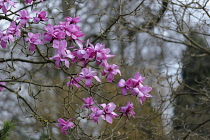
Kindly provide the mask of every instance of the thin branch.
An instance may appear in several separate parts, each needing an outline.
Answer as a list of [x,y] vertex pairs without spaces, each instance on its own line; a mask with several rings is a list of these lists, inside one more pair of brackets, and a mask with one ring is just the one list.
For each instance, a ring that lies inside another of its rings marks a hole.
[[200,124],[190,131],[188,133],[183,139],[184,140],[186,140],[189,135],[194,131],[203,125],[205,125],[208,121],[209,123],[210,119],[207,120]]
[[118,15],[118,16],[111,25],[108,25],[110,26],[106,29],[105,30],[103,33],[96,38],[94,39],[96,40],[92,41],[92,45],[93,44],[99,39],[107,33],[113,26],[114,25],[116,24],[118,20],[122,17],[127,16],[136,12],[141,5],[142,5],[145,0],[143,0],[134,10],[126,14],[120,15]]
[[44,61],[40,62],[42,61],[38,62],[40,61],[34,61],[22,59],[17,58],[13,59],[8,59],[0,58],[0,63],[2,63],[10,61],[18,61],[27,63],[38,64],[42,64],[54,62],[50,60]]

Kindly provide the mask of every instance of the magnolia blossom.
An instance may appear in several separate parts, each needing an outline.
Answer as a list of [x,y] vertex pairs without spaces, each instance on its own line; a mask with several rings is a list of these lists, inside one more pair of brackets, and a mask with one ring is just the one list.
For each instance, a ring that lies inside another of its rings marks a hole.
[[61,132],[64,134],[66,134],[66,131],[70,128],[74,128],[74,123],[70,121],[72,121],[72,119],[70,119],[66,121],[61,118],[59,118],[58,121],[59,123],[56,125],[61,127]]
[[78,83],[80,82],[80,78],[79,77],[75,78],[68,77],[66,78],[71,78],[71,80],[67,82],[67,86],[72,86],[73,85],[77,87],[78,89],[80,86]]
[[56,51],[57,54],[49,59],[54,59],[56,60],[55,64],[57,68],[60,68],[60,62],[63,61],[64,61],[66,67],[69,68],[70,62],[69,64],[69,59],[72,59],[76,56],[72,55],[73,54],[69,51],[71,50],[67,50],[67,42],[64,40],[60,40],[62,41],[55,40],[53,44],[53,47],[58,49]]
[[6,14],[7,13],[8,5],[8,4],[14,7],[16,7],[14,5],[16,4],[11,0],[0,0],[0,9],[2,9],[3,13]]
[[133,87],[131,86],[132,87],[128,86],[131,84],[129,84],[131,80],[124,81],[126,80],[122,79],[121,79],[118,84],[118,88],[119,87],[123,88],[121,90],[123,95],[126,95],[128,90],[131,88]]
[[51,41],[52,39],[59,40],[67,38],[66,37],[66,32],[65,34],[64,30],[61,30],[59,25],[55,26],[53,26],[50,24],[48,24],[48,25],[44,27],[47,32],[44,33],[44,36],[43,41]]
[[111,124],[113,122],[113,118],[117,117],[115,116],[120,116],[118,115],[114,112],[113,112],[116,107],[116,105],[112,102],[106,105],[105,103],[100,105],[103,107],[103,111],[104,111],[102,116],[101,114],[102,119],[107,121],[107,122]]
[[14,38],[12,34],[8,34],[4,33],[0,30],[0,45],[3,46],[1,47],[5,49],[7,47],[7,43],[9,40],[14,41]]
[[141,104],[143,104],[143,101],[147,100],[146,99],[146,97],[153,97],[149,94],[148,94],[152,89],[152,88],[146,85],[145,86],[139,87],[138,90],[137,97],[138,97]]
[[105,49],[105,45],[103,45],[99,43],[98,42],[95,46],[96,60],[99,65],[101,62],[102,61],[106,61],[108,58],[113,57],[116,55],[110,55],[109,52],[110,54],[110,49],[109,48]]
[[[75,24],[75,23],[79,22],[79,18],[74,18],[70,19],[70,16],[67,20],[67,17],[65,20],[67,21],[61,22],[57,25],[53,26],[50,24],[49,24],[45,27],[46,33],[44,33],[44,39],[42,40],[47,41],[52,41],[50,40],[55,39],[59,40],[62,39],[66,39],[66,36],[68,36],[70,37],[70,41],[75,40],[75,41],[77,40],[81,42],[82,42],[79,38],[84,36],[84,35],[81,30],[80,32],[80,27]],[[42,17],[44,16],[45,18],[45,14],[43,13],[42,13]],[[41,16],[40,14],[40,16],[39,19]]]
[[74,49],[74,54],[78,61],[82,62],[82,66],[85,66],[88,62],[89,61],[93,60],[95,57],[95,51],[93,47],[89,47],[89,40],[87,40],[86,46],[83,46],[82,42],[78,40],[75,40],[76,44],[78,45],[79,49]]
[[84,48],[82,42],[75,40],[77,41],[75,41],[78,46],[79,46],[79,49],[77,49],[73,50],[77,53],[74,54],[78,57],[77,58],[81,59],[90,60],[89,58],[90,56],[88,51],[86,50],[87,46]]
[[114,78],[114,74],[115,76],[118,72],[121,77],[121,73],[119,69],[117,68],[120,68],[116,65],[115,64],[111,65],[109,65],[106,61],[103,65],[105,68],[102,73],[103,77],[105,75],[107,75],[107,78],[108,82],[112,82]]
[[41,21],[48,21],[48,19],[46,17],[46,11],[40,11],[42,12],[35,11],[33,12],[36,12],[37,16],[38,17],[34,17],[33,19],[35,23],[39,23]]
[[25,41],[30,43],[30,49],[29,47],[30,51],[34,51],[36,46],[36,45],[40,45],[44,43],[40,40],[41,34],[39,33],[34,34],[29,32],[28,35],[29,37],[26,38]]
[[66,21],[73,24],[81,22],[80,17],[73,18],[71,17],[65,17],[65,21]]
[[54,35],[53,32],[54,34],[54,27],[50,24],[48,24],[48,25],[44,27],[47,32],[44,33],[43,41],[51,41]]
[[120,112],[124,115],[128,117],[129,116],[133,116],[131,117],[135,118],[134,114],[135,116],[135,112],[131,109],[134,109],[133,104],[129,103],[131,102],[129,100],[126,105],[127,106],[121,107],[119,108],[118,112]]
[[83,67],[82,72],[79,73],[79,78],[81,79],[85,79],[85,83],[86,87],[90,87],[92,83],[92,79],[93,77],[99,82],[101,82],[99,78],[98,79],[98,75],[97,77],[95,73],[97,72],[95,71],[91,71],[91,67],[88,68],[90,69],[84,68]]
[[[89,40],[86,41],[86,45],[83,46],[83,42],[80,40],[76,39],[75,41],[79,48],[80,49],[74,49],[74,53],[76,57],[77,57],[80,62],[82,62],[83,66],[84,66],[90,61],[96,61],[98,65],[102,65],[102,66],[106,65],[103,63],[107,63],[107,59],[111,57],[113,57],[115,56],[108,53],[110,53],[110,49],[105,49],[105,46],[99,43],[98,43],[94,46],[93,44],[89,43]],[[116,73],[108,74],[109,78],[109,80],[112,79],[113,75],[111,75]],[[115,65],[111,65],[112,69],[116,69],[118,67]],[[113,70],[116,71],[118,70]],[[108,65],[107,66],[108,68]]]
[[80,31],[80,27],[74,24],[65,24],[64,28],[67,36],[70,36],[71,39],[77,40],[79,38],[84,36],[85,35],[81,32],[83,31]]
[[8,35],[11,35],[13,38],[14,35],[19,38],[20,38],[21,32],[21,26],[15,24],[17,23],[14,21],[12,21],[9,27],[6,31],[7,36]]
[[94,103],[93,98],[92,97],[89,97],[81,99],[84,101],[85,105],[82,107],[86,107],[87,109],[91,109],[90,108]]
[[28,21],[28,19],[32,18],[29,16],[28,15],[28,11],[26,10],[22,10],[17,13],[21,16],[16,18],[18,19],[17,20],[21,19],[20,20],[20,22],[21,26],[25,26]]
[[126,81],[123,79],[120,80],[118,84],[118,87],[121,87],[122,93],[124,95],[126,95],[129,90],[134,95],[135,95],[139,98],[141,105],[142,103],[142,102],[146,100],[146,97],[153,97],[149,94],[148,94],[152,89],[152,88],[146,85],[143,85],[143,81],[145,78],[140,76],[140,74],[138,73],[136,73],[133,79],[129,79]]
[[98,118],[102,115],[104,111],[99,109],[100,108],[98,108],[94,106],[92,106],[91,109],[93,113],[90,114],[89,117],[93,118],[94,122],[97,122],[98,124]]

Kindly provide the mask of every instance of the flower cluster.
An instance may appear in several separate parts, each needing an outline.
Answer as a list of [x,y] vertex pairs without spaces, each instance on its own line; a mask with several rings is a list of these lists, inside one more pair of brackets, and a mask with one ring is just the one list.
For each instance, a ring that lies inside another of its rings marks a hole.
[[15,24],[17,23],[14,21],[12,21],[10,25],[5,32],[2,32],[0,29],[0,45],[3,46],[1,47],[5,49],[7,46],[7,42],[11,41],[13,42],[16,40],[14,39],[15,37],[20,38],[21,30],[21,26]]
[[92,61],[96,61],[97,65],[105,66],[104,65],[104,63],[107,63],[108,58],[114,57],[115,55],[108,54],[110,53],[110,49],[109,48],[105,48],[105,45],[103,45],[99,43],[98,43],[94,46],[93,44],[89,43],[89,40],[87,40],[86,43],[86,45],[83,45],[82,42],[76,41],[76,42],[79,47],[79,49],[74,49],[74,55],[76,56],[77,60],[77,61],[82,62],[83,66],[85,66],[88,62]]
[[60,40],[62,41],[56,40],[54,40],[54,42],[53,47],[57,49],[56,52],[57,54],[49,59],[53,59],[57,60],[55,62],[56,67],[59,68],[60,68],[60,62],[64,61],[62,62],[64,62],[66,67],[69,68],[69,59],[73,59],[75,58],[74,54],[73,56],[70,50],[67,50],[67,44],[66,40]]
[[[118,66],[115,64],[109,64],[108,59],[115,56],[115,55],[110,54],[110,49],[105,47],[105,45],[98,43],[94,45],[89,42],[89,40],[83,42],[81,39],[84,35],[77,23],[81,22],[80,17],[66,17],[63,21],[56,25],[46,24],[44,34],[28,32],[24,42],[30,43],[29,50],[32,52],[36,51],[37,45],[52,44],[52,48],[54,48],[56,54],[48,59],[55,61],[55,66],[59,69],[64,67],[69,68],[71,65],[79,63],[82,65],[81,72],[78,73],[77,76],[69,76],[70,80],[67,84],[67,86],[74,86],[78,88],[83,87],[81,81],[83,81],[86,87],[91,87],[94,79],[99,82],[101,82],[98,76],[97,77],[98,72],[91,69],[91,67],[86,66],[91,62],[95,62],[99,67],[103,69],[101,75],[106,77],[108,82],[112,82],[114,80],[114,76],[118,74],[121,76],[121,73]],[[35,17],[29,16],[28,10],[20,10],[16,19],[16,21],[12,21],[11,24],[4,32],[0,30],[0,44],[2,48],[6,48],[9,41],[13,42],[21,36],[21,30],[27,27],[27,23],[31,20],[30,24],[34,23],[36,24],[42,21],[48,21],[47,15],[47,11],[35,11],[36,15]],[[114,118],[120,116],[114,112],[116,106],[113,102],[107,103],[97,104],[93,97],[88,97],[82,99],[84,103],[83,108],[89,109],[90,114],[87,116],[97,123],[99,118],[100,117],[107,122],[111,124]],[[121,90],[123,95],[125,95],[129,92],[139,98],[141,105],[145,101],[147,97],[153,97],[148,93],[153,89],[147,85],[143,85],[145,78],[136,73],[134,77],[127,80],[121,79],[118,84],[118,87],[122,88]],[[119,107],[118,112],[123,116],[131,117],[135,118],[135,114],[133,105],[129,100],[126,105],[127,106]],[[72,119],[66,121],[59,117],[57,126],[61,127],[61,131],[64,135],[69,128],[74,128],[75,126]],[[14,2],[10,0],[0,0],[0,8],[5,15],[8,10],[8,5],[14,6]],[[4,89],[1,85],[6,85],[6,82],[0,82],[0,91]],[[37,0],[26,0],[26,4],[30,4]],[[72,47],[68,47],[68,44],[76,44]],[[25,31],[22,34],[26,34]]]
[[[87,97],[89,98],[83,98],[83,100],[85,104],[86,105],[82,106],[88,109],[91,109],[92,113],[88,116],[93,119],[94,122],[98,122],[98,118],[100,117],[104,120],[111,124],[113,122],[113,118],[114,118],[118,116],[114,111],[114,110],[116,107],[116,106],[113,102],[106,104],[105,103],[101,104],[100,105],[101,108],[93,106],[94,102],[92,97]],[[120,107],[118,110],[118,112],[122,113],[122,115],[124,115],[128,117],[128,116],[132,115],[134,118],[135,112],[131,109],[134,109],[133,104],[132,104],[129,102],[128,102],[125,107]]]
[[[19,21],[20,26],[19,24],[14,21],[12,21],[10,25],[6,30],[7,31],[3,32],[0,29],[0,44],[4,50],[7,46],[7,43],[10,41],[14,42],[16,40],[14,39],[16,36],[16,39],[20,38],[22,28],[26,25],[29,19],[31,19],[33,18],[28,15],[28,11],[26,10],[22,10],[18,12],[19,16],[19,17],[16,18],[16,21],[20,20]],[[30,51],[34,51],[36,45],[40,45],[45,44],[40,40],[41,34],[39,33],[35,34],[31,33],[28,33],[28,37],[26,37],[25,41],[28,42],[30,42]],[[47,21],[48,19],[46,17],[46,11],[41,11],[43,12],[37,12],[38,17],[34,17],[34,22],[37,23],[40,21]],[[0,9],[1,7],[1,1],[0,3]],[[11,1],[7,1],[10,2],[11,4]]]
[[122,94],[125,95],[126,95],[129,90],[133,95],[137,95],[137,97],[138,97],[141,104],[142,104],[142,102],[146,100],[146,97],[153,97],[149,94],[148,94],[152,89],[152,88],[146,85],[143,85],[143,81],[145,78],[146,77],[141,77],[139,73],[137,72],[134,76],[134,78],[129,79],[126,81],[123,79],[120,80],[118,84],[119,85],[117,86],[122,88]]
[[98,122],[98,118],[101,117],[104,121],[105,119],[108,123],[112,123],[113,121],[113,117],[114,119],[117,115],[118,116],[114,111],[114,110],[116,107],[116,105],[112,102],[106,105],[105,103],[101,104],[100,103],[100,107],[102,107],[102,109],[101,109],[97,107],[93,106],[94,102],[92,97],[87,97],[89,98],[83,98],[83,100],[85,104],[86,105],[82,106],[88,109],[91,109],[92,113],[88,116],[94,120],[94,122]]
[[45,31],[43,41],[48,42],[53,42],[53,46],[55,45],[54,41],[59,40],[63,40],[67,38],[65,37],[69,37],[71,42],[73,40],[77,40],[82,41],[78,38],[85,36],[84,35],[81,30],[80,32],[80,27],[75,24],[79,22],[80,22],[79,17],[73,18],[69,17],[64,19],[66,20],[63,22],[61,22],[57,25],[53,26],[50,24],[49,24],[45,27],[46,33]]
[[[106,49],[105,46],[99,43],[98,43],[94,46],[93,44],[89,43],[89,39],[86,43],[86,44],[84,47],[81,41],[76,41],[76,42],[79,47],[79,49],[74,49],[71,53],[75,56],[72,62],[81,62],[82,64],[82,66],[86,66],[87,63],[92,61],[96,61],[96,63],[100,66],[104,67],[104,70],[102,71],[102,75],[107,77],[108,81],[108,82],[112,82],[114,78],[114,74],[115,76],[118,72],[121,76],[121,73],[118,66],[114,64],[113,65],[109,65],[107,61],[109,57],[113,57],[115,56],[108,53],[110,53],[110,49]],[[82,79],[85,79],[86,87],[90,87],[92,82],[92,77],[93,77],[99,82],[101,82],[99,78],[96,75],[96,71],[91,71],[91,68],[83,68],[81,73],[78,74],[79,77],[75,78],[71,78],[71,81],[67,83],[68,86],[75,85],[73,86],[79,87],[77,83],[78,82]]]
[[[116,105],[112,102],[111,102],[107,104],[104,103],[99,105],[98,107],[94,106],[93,106],[95,102],[93,101],[93,97],[87,97],[82,99],[85,104],[84,103],[83,107],[88,109],[91,110],[91,114],[89,114],[89,118],[92,118],[95,123],[98,123],[99,116],[100,117],[104,120],[111,124],[113,123],[113,119],[119,115],[114,112]],[[127,106],[121,107],[118,110],[118,112],[122,114],[122,116],[126,116],[128,117],[130,116],[134,117],[135,113],[133,110],[134,109],[133,104],[129,103],[131,102],[129,100],[126,105]],[[66,134],[66,132],[68,129],[69,128],[74,128],[74,123],[70,121],[72,121],[72,119],[70,119],[67,121],[65,121],[61,118],[59,118],[58,121],[59,123],[56,125],[61,127],[61,132],[64,134]]]

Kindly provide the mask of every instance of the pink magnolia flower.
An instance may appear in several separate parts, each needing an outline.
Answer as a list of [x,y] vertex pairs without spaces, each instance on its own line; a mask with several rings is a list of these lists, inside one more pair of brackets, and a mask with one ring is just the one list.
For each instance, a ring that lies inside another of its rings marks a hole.
[[116,105],[112,102],[106,105],[105,103],[100,105],[103,107],[103,111],[104,111],[103,115],[101,115],[102,119],[107,121],[107,122],[111,124],[113,122],[113,118],[117,117],[115,116],[120,116],[118,115],[114,112],[113,112],[116,107]]
[[135,88],[138,86],[142,86],[143,80],[146,78],[139,76],[141,75],[137,72],[134,76],[134,77],[133,79],[129,79],[126,81],[123,79],[120,80],[118,84],[118,87],[122,87],[122,94],[125,95],[126,95],[128,90],[131,90],[135,95],[135,91],[134,87]]
[[14,41],[14,39],[13,35],[9,34],[7,34],[3,33],[0,29],[0,45],[3,46],[1,47],[5,49],[7,47],[7,43],[9,40]]
[[81,99],[84,101],[85,105],[82,107],[88,108],[86,109],[90,109],[90,108],[94,103],[94,102],[92,97],[89,97]]
[[1,85],[5,85],[4,86],[7,84],[4,82],[0,82],[0,93],[4,88],[4,87],[1,87]]
[[78,61],[82,62],[82,66],[85,66],[88,62],[89,61],[94,59],[95,57],[95,51],[93,47],[89,47],[88,44],[89,46],[89,39],[87,42],[86,46],[83,46],[82,42],[78,40],[75,40],[76,44],[78,45],[79,49],[74,49],[74,54],[77,58]]
[[123,79],[121,79],[118,84],[118,88],[119,87],[123,88],[121,90],[123,95],[126,95],[128,90],[132,88],[132,86],[129,86],[133,83],[132,82],[130,79],[126,81]]
[[20,20],[20,24],[21,26],[25,26],[28,21],[28,19],[32,18],[29,16],[28,15],[28,11],[26,10],[22,10],[17,13],[21,16],[16,18],[18,19],[17,20],[21,19]]
[[71,17],[65,17],[65,21],[70,22],[70,24],[73,24],[81,22],[80,17],[73,18]]
[[78,38],[82,37],[85,35],[81,32],[83,31],[80,31],[80,27],[75,24],[71,23],[73,22],[71,21],[66,20],[66,21],[58,23],[60,24],[53,27],[56,27],[54,28],[59,30],[65,32],[66,35],[70,37],[70,40],[79,40]]
[[21,26],[15,24],[17,23],[14,21],[12,21],[9,27],[6,32],[6,34],[9,34],[13,36],[14,35],[16,35],[16,37],[20,38],[21,32]]
[[98,108],[94,106],[92,106],[91,109],[93,113],[90,114],[89,117],[93,118],[94,122],[97,122],[98,124],[98,118],[102,115],[104,111],[99,109],[100,108]]
[[146,78],[139,75],[141,74],[138,72],[133,76],[135,77],[131,80],[137,85],[139,85],[143,84],[143,80]]
[[6,14],[7,13],[8,5],[8,4],[14,7],[16,6],[14,6],[15,4],[13,1],[9,0],[0,0],[0,9],[2,9],[3,13]]
[[41,45],[44,43],[40,40],[41,34],[39,33],[34,34],[29,32],[28,35],[29,37],[26,38],[25,41],[30,43],[30,49],[29,47],[30,51],[34,51],[36,46],[37,45]]
[[143,101],[145,101],[147,97],[153,97],[149,94],[148,94],[152,89],[152,88],[146,85],[145,85],[141,87],[138,87],[137,91],[138,90],[137,98],[138,97],[141,104],[143,104]]
[[103,77],[105,75],[107,75],[108,82],[112,82],[114,78],[114,74],[115,76],[118,72],[121,77],[121,73],[119,69],[117,68],[120,68],[116,65],[115,64],[111,65],[109,65],[106,61],[103,65],[105,68],[102,73]]
[[95,46],[96,60],[99,65],[102,61],[106,61],[108,58],[113,57],[116,55],[110,55],[109,52],[110,54],[110,49],[109,48],[105,49],[105,45],[103,45],[99,43],[98,42]]
[[64,40],[60,40],[62,41],[55,40],[53,44],[53,47],[58,49],[56,51],[57,54],[49,59],[54,59],[56,60],[55,64],[57,68],[60,68],[60,62],[63,61],[64,61],[66,67],[69,68],[70,62],[69,64],[69,59],[73,59],[75,56],[71,54],[73,53],[69,52],[71,51],[66,49],[67,45],[67,42]]
[[129,90],[130,92],[134,94],[132,95],[137,95],[137,97],[139,98],[141,105],[142,103],[142,102],[146,100],[146,97],[153,97],[149,94],[148,94],[152,89],[152,88],[146,85],[143,85],[143,81],[145,78],[140,76],[140,74],[138,73],[136,73],[133,79],[129,79],[126,81],[123,79],[120,80],[118,84],[118,87],[121,87],[122,93],[124,95],[126,95]]
[[40,11],[42,12],[35,11],[33,11],[37,13],[37,17],[34,17],[33,19],[35,23],[39,23],[41,21],[48,21],[48,19],[46,17],[46,11]]
[[48,24],[48,25],[44,27],[47,32],[44,33],[43,41],[47,42],[45,41],[51,41],[54,35],[53,32],[54,34],[54,27],[50,24]]
[[99,78],[98,79],[98,75],[97,77],[95,73],[97,72],[95,71],[91,71],[91,67],[88,68],[90,69],[84,68],[81,70],[83,71],[79,73],[80,80],[81,79],[85,79],[85,83],[86,87],[90,87],[92,83],[92,77],[93,77],[99,82],[101,82]]
[[123,115],[128,117],[129,116],[133,116],[131,117],[135,118],[134,114],[135,116],[135,112],[131,109],[134,109],[133,104],[129,103],[131,102],[129,100],[126,105],[127,106],[121,107],[118,109],[118,112],[121,112]]
[[53,33],[53,37],[56,39],[65,39],[66,38],[66,34],[63,30],[57,29],[55,29]]
[[78,83],[80,82],[80,78],[79,77],[75,78],[68,77],[66,78],[71,78],[71,80],[67,82],[67,86],[72,86],[73,85],[77,87],[78,89],[80,86]]
[[61,128],[61,132],[64,134],[66,134],[66,131],[70,128],[74,128],[75,126],[73,122],[72,121],[71,123],[72,119],[70,119],[66,121],[61,118],[59,118],[58,121],[59,123],[55,126],[60,126]]
[[70,24],[67,22],[61,22],[59,27],[65,31],[66,35],[70,37],[70,40],[75,39],[73,40],[78,40],[78,38],[82,37],[85,35],[81,32],[83,31],[80,31],[80,27],[74,24]]

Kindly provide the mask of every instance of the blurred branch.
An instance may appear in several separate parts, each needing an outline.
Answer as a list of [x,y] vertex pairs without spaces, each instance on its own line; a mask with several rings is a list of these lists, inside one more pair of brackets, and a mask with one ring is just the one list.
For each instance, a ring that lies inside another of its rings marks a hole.
[[29,60],[16,58],[12,59],[8,59],[0,58],[0,63],[2,63],[10,61],[17,61],[29,63],[36,64],[44,64],[54,62],[50,60],[44,61],[42,62]]
[[193,129],[189,131],[187,135],[182,139],[185,140],[186,140],[189,135],[194,131],[200,127],[204,125],[208,122],[210,121],[210,119],[207,120],[197,126]]
[[7,20],[11,22],[13,21],[13,20],[6,16],[4,16],[0,15],[0,20],[4,20],[2,19]]
[[153,16],[154,19],[151,21],[149,21],[145,23],[143,23],[142,28],[144,28],[148,30],[148,29],[151,30],[160,22],[163,17],[165,12],[166,12],[169,2],[169,0],[162,0],[162,6],[158,14]]
[[113,21],[114,22],[107,27],[109,28],[106,28],[104,32],[96,38],[94,38],[96,39],[92,41],[92,45],[93,44],[99,39],[103,36],[106,35],[106,34],[117,22],[120,18],[126,16],[130,15],[134,13],[138,10],[145,0],[143,0],[134,10],[126,14],[121,15],[117,15],[119,16]]

